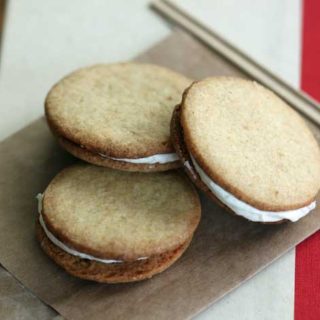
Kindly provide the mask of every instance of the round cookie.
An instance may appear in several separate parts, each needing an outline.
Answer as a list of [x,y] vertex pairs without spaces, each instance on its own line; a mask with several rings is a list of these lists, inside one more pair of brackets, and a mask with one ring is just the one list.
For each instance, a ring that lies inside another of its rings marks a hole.
[[72,73],[61,80],[49,91],[45,103],[45,112],[48,124],[54,134],[58,137],[59,141],[64,148],[78,158],[97,165],[130,171],[163,171],[176,168],[180,165],[170,140],[170,119],[174,107],[180,100],[183,91],[192,81],[180,74],[156,65],[136,63],[120,63],[118,64],[101,64],[81,69]]
[[177,260],[187,248],[200,219],[200,203],[197,193],[185,177],[178,172],[169,172],[148,174],[117,171],[89,165],[82,164],[69,167],[56,176],[39,199],[39,218],[37,222],[37,236],[44,251],[59,265],[72,275],[86,279],[108,283],[137,281],[148,278],[164,270]]
[[177,152],[192,180],[211,197],[219,200],[233,212],[250,220],[260,222],[268,222],[296,221],[314,209],[316,196],[320,186],[320,154],[318,144],[302,118],[283,101],[270,91],[255,82],[239,78],[219,77],[196,82],[185,91],[181,105],[177,107],[172,118],[172,139]]

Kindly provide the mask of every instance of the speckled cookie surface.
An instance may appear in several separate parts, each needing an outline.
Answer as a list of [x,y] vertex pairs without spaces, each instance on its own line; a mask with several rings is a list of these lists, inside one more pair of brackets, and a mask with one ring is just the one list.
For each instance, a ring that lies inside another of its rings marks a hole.
[[195,83],[185,92],[181,107],[180,121],[184,139],[187,148],[211,179],[241,200],[261,210],[282,211],[303,207],[313,201],[320,187],[320,154],[318,144],[301,117],[284,102],[274,94],[255,82],[236,78],[223,78],[211,78]]
[[62,250],[51,242],[45,234],[39,223],[36,223],[36,234],[42,248],[50,258],[72,275],[84,279],[107,283],[116,283],[137,281],[151,278],[152,276],[165,270],[179,258],[188,247],[190,239],[185,243],[172,251],[153,256],[146,260],[109,264],[105,264],[98,262],[79,258],[71,255]]
[[[179,104],[174,110],[171,122],[171,136],[173,145],[180,160],[184,170],[194,184],[208,196],[209,198],[222,207],[231,214],[236,215],[240,218],[250,221],[244,217],[239,215],[219,200],[211,191],[207,186],[201,179],[199,175],[195,169],[189,152],[185,144],[183,135],[183,131],[180,122],[180,117],[181,107]],[[266,224],[278,224],[283,223],[289,220],[283,219],[276,222],[260,222]]]
[[170,70],[155,65],[134,63],[121,63],[123,64],[97,65],[79,70],[69,75],[57,83],[51,90],[46,99],[45,106],[46,116],[50,126],[56,135],[63,137],[94,152],[101,153],[117,158],[139,158],[157,154],[174,152],[170,141],[169,126],[171,116],[174,106],[180,101],[183,90],[192,82],[185,77]]
[[182,245],[191,237],[199,222],[200,216],[200,203],[197,193],[185,177],[178,172],[155,173],[149,174],[124,172],[88,165],[81,164],[67,168],[55,177],[44,192],[42,215],[47,227],[59,240],[78,251],[102,258],[132,261],[142,257],[147,257],[164,253],[173,250]]
[[96,153],[91,152],[61,137],[58,137],[58,141],[63,148],[76,157],[87,162],[100,166],[106,167],[114,169],[135,172],[155,172],[166,171],[179,168],[181,166],[179,160],[177,161],[166,163],[161,164],[157,163],[153,164],[134,164],[122,161],[114,160],[104,157]]

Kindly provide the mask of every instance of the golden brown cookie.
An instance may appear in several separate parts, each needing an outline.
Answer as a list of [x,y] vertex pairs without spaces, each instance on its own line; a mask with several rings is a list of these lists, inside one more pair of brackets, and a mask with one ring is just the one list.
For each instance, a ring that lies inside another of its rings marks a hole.
[[266,222],[277,222],[287,220],[296,221],[314,208],[314,201],[320,186],[320,154],[318,144],[301,117],[276,95],[255,82],[237,78],[219,77],[221,78],[209,78],[195,83],[185,91],[181,106],[177,108],[172,120],[172,133],[173,143],[180,158],[184,163],[192,180],[202,183],[200,188],[211,194],[235,213],[253,221]]
[[45,112],[49,126],[54,134],[62,141],[61,145],[74,155],[93,164],[129,171],[162,171],[176,168],[179,164],[170,140],[170,119],[174,106],[180,101],[183,90],[190,84],[191,80],[170,70],[156,65],[136,63],[121,63],[117,64],[101,64],[81,69],[72,73],[61,80],[49,91],[45,103]]
[[174,250],[161,254],[152,256],[148,259],[129,262],[108,264],[81,258],[67,253],[52,243],[46,235],[38,221],[36,224],[36,234],[42,248],[49,257],[70,274],[79,278],[105,283],[115,283],[132,282],[147,279],[163,271],[169,267],[182,255],[189,245],[190,241],[189,241]]
[[53,179],[40,199],[38,237],[46,253],[58,264],[71,274],[84,278],[104,282],[124,282],[142,280],[162,271],[172,264],[186,250],[200,219],[200,204],[198,196],[191,184],[178,172],[169,172],[148,174],[117,171],[89,165],[75,165],[64,170]]

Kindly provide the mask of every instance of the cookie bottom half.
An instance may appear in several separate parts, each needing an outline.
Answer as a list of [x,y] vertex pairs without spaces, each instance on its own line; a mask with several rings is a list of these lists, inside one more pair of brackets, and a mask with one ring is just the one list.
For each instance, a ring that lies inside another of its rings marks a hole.
[[167,163],[159,164],[161,163],[151,164],[138,164],[130,163],[122,161],[113,160],[94,153],[84,148],[82,148],[76,144],[60,136],[58,140],[60,144],[63,148],[74,156],[82,160],[95,165],[106,167],[119,170],[134,172],[158,172],[172,170],[181,167],[180,161],[175,161]]
[[147,279],[163,271],[172,265],[184,252],[188,247],[191,241],[191,238],[185,243],[174,250],[161,254],[152,256],[147,259],[127,262],[107,264],[95,261],[80,258],[69,254],[58,247],[49,240],[38,221],[36,224],[36,235],[44,252],[57,264],[70,274],[76,277],[103,283],[117,283],[132,282]]

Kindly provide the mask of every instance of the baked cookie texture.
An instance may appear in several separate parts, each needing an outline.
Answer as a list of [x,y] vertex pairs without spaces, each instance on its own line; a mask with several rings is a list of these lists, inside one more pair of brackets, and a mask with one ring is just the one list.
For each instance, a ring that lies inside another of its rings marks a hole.
[[314,201],[320,187],[320,154],[318,144],[303,119],[282,100],[267,89],[255,82],[239,78],[217,77],[196,82],[185,91],[181,104],[179,115],[179,120],[186,148],[193,156],[208,176],[219,185],[239,199],[258,209],[268,211],[284,211],[300,208],[309,204]]
[[[108,264],[80,258],[63,251],[50,241],[43,232],[42,228],[38,227],[38,237],[44,250],[56,263],[65,268],[68,272],[83,278],[92,279],[97,281],[114,282],[134,281],[149,277],[163,270],[173,263],[186,250],[200,219],[200,203],[197,193],[185,177],[178,172],[171,172],[147,174],[119,171],[83,164],[79,164],[65,169],[55,177],[44,192],[41,213],[47,229],[59,240],[72,249],[103,259],[121,260],[123,263]],[[91,274],[90,269],[94,274],[98,272],[97,276]]]
[[[183,133],[180,122],[180,112],[181,106],[177,105],[174,110],[171,122],[171,135],[173,144],[181,162],[182,162],[184,170],[192,182],[201,190],[212,200],[223,208],[232,215],[236,215],[243,219],[249,220],[244,217],[238,215],[234,212],[226,205],[217,198],[210,190],[207,186],[201,179],[198,173],[195,169],[191,158],[186,146],[184,142]],[[264,222],[264,224],[280,224],[289,220],[283,219],[275,222]]]
[[[119,64],[101,64],[81,69],[72,73],[61,80],[49,91],[45,103],[45,112],[48,123],[54,134],[86,149],[86,153],[91,152],[97,157],[99,153],[110,157],[131,159],[142,158],[157,154],[165,154],[174,152],[170,139],[170,119],[174,106],[180,101],[183,90],[190,84],[191,80],[168,69],[156,65],[136,63],[121,63]],[[93,161],[107,166],[109,162]],[[139,167],[140,164],[131,164],[129,165]],[[175,168],[178,162],[171,163]],[[85,153],[86,160],[91,160]]]

